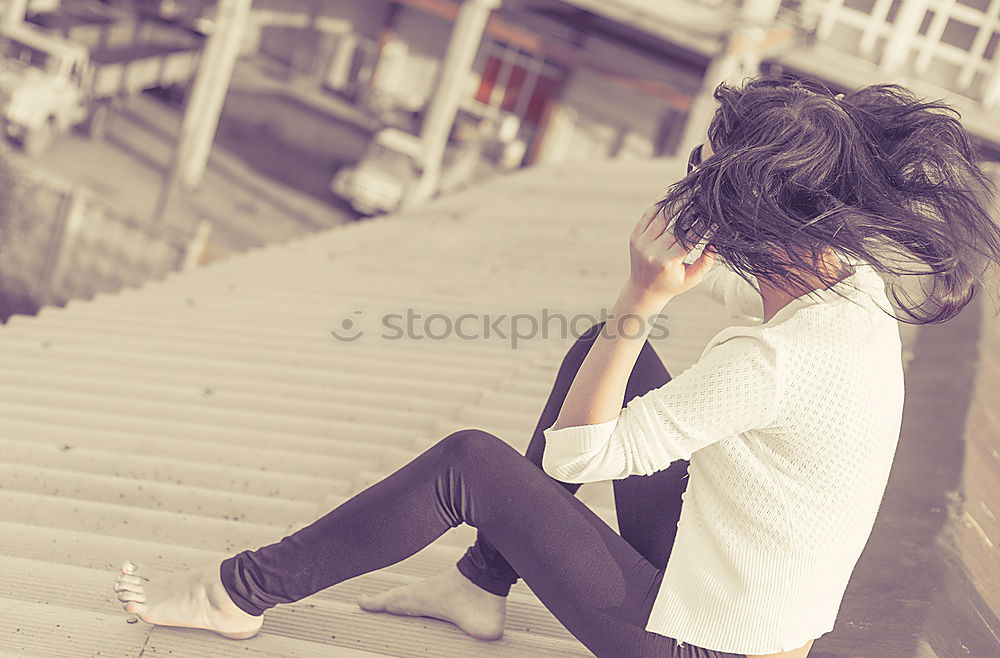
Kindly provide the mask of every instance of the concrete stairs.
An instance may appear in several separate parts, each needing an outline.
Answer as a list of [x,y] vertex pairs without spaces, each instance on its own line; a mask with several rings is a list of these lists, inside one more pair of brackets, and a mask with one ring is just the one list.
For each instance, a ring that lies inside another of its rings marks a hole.
[[[143,286],[14,319],[0,329],[0,574],[0,657],[173,655],[191,658],[215,656],[582,656],[588,654],[521,582],[512,590],[506,635],[496,643],[473,640],[443,621],[366,613],[354,603],[359,594],[391,588],[450,568],[476,536],[473,527],[458,527],[409,559],[268,612],[261,635],[246,642],[231,642],[208,632],[130,624],[110,588],[117,568],[127,558],[155,571],[186,570],[281,538],[391,472],[452,431],[467,427],[486,428],[523,451],[571,335],[530,336],[512,345],[508,338],[383,338],[379,317],[411,308],[423,316],[554,312],[595,315],[611,305],[627,271],[627,235],[643,209],[680,171],[680,163],[583,163],[517,173],[395,217],[374,219],[260,249]],[[678,373],[696,360],[708,339],[731,321],[696,289],[673,301],[667,310],[671,335],[654,343],[671,372]],[[583,486],[578,495],[615,528],[610,482]],[[365,334],[352,343],[333,338],[348,318]],[[593,324],[577,317],[577,334]],[[418,327],[441,332],[441,323]]]

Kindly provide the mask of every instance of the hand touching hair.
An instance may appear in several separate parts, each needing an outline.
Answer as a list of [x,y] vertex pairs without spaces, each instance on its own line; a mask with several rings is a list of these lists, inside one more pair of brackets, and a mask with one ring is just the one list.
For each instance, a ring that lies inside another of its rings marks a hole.
[[789,290],[809,287],[805,276],[830,277],[817,266],[830,251],[863,260],[887,275],[921,277],[921,293],[914,297],[890,280],[890,294],[904,315],[900,320],[917,324],[947,321],[971,301],[989,266],[1000,264],[1000,228],[990,213],[996,201],[996,186],[977,164],[968,134],[960,123],[958,112],[943,102],[920,100],[899,84],[872,85],[838,97],[787,76],[762,76],[750,79],[740,88],[721,83],[713,92],[720,105],[707,132],[715,153],[695,170],[670,187],[660,203],[667,215],[675,218],[674,236],[689,249],[710,231],[709,249],[723,262],[744,277],[765,278]]

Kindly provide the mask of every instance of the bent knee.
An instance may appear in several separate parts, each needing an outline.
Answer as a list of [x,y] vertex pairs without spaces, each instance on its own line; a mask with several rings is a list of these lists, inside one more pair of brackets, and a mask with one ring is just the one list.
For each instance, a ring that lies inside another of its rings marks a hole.
[[484,430],[471,428],[456,431],[447,436],[439,442],[445,455],[453,459],[461,459],[478,456],[495,451],[501,447],[511,448],[497,436]]

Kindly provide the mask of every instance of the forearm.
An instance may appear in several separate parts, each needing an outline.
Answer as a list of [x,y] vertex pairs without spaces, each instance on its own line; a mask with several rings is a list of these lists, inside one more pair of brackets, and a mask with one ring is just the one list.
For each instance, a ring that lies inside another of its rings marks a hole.
[[652,320],[668,301],[669,297],[652,297],[627,284],[622,290],[611,312],[611,317],[591,346],[576,375],[565,398],[552,430],[606,422],[619,416],[628,379],[652,326]]
[[547,441],[542,468],[551,476],[566,482],[581,482],[622,478],[637,472],[648,474],[664,462],[669,463],[671,456],[657,453],[653,459],[646,459],[646,445],[636,445],[622,426],[631,425],[628,421],[621,423],[622,407],[629,378],[648,337],[654,318],[672,298],[695,285],[715,260],[707,248],[691,266],[682,263],[687,251],[670,234],[660,205],[654,204],[644,214],[630,236],[630,275],[612,310],[611,316],[591,345],[568,390],[554,424],[544,432]]

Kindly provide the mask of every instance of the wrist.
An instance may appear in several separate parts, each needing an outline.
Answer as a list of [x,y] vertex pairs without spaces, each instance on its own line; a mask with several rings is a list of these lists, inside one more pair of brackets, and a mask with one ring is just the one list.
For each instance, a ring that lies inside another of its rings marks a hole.
[[628,282],[622,289],[615,304],[615,308],[622,313],[647,314],[655,314],[660,312],[673,296],[669,295],[653,294],[649,290]]
[[608,328],[614,337],[644,338],[649,334],[656,319],[670,298],[658,295],[651,295],[646,291],[626,286],[620,293],[612,310]]

